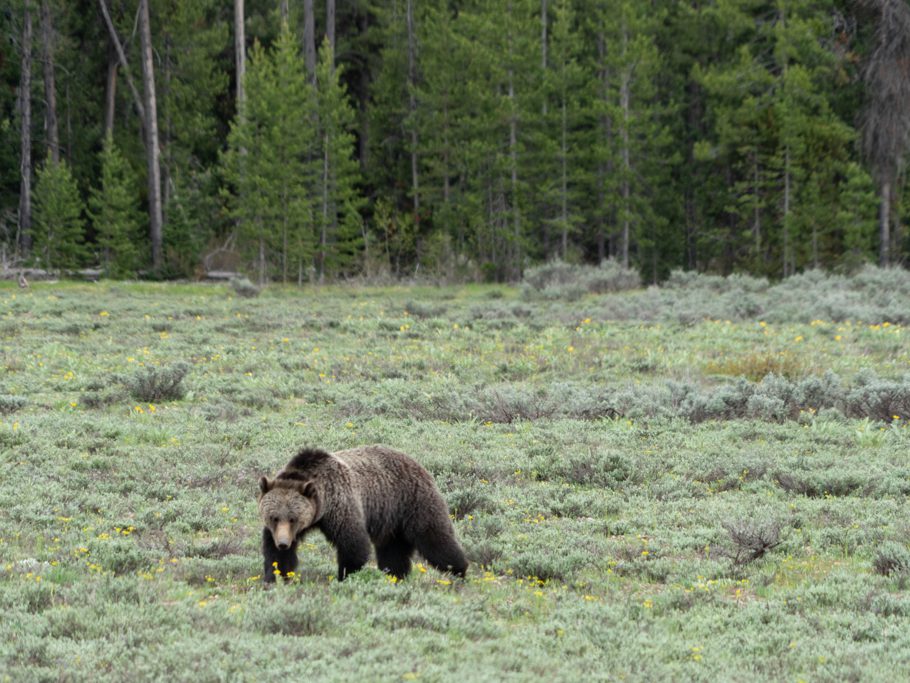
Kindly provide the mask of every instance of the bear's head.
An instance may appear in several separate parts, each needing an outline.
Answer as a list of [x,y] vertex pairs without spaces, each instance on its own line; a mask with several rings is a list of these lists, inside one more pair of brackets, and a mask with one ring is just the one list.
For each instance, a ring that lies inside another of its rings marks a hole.
[[320,512],[319,496],[314,483],[288,479],[280,479],[271,480],[266,477],[261,477],[260,485],[259,510],[262,522],[271,532],[276,546],[282,550],[289,548],[300,533],[307,529],[319,520]]

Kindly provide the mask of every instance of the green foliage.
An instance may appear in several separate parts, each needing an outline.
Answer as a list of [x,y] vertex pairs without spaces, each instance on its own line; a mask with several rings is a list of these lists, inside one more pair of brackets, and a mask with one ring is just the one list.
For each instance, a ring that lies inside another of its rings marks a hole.
[[140,262],[138,245],[142,243],[140,238],[141,216],[137,201],[137,184],[135,175],[115,145],[112,138],[107,137],[101,155],[101,186],[92,190],[89,201],[89,214],[92,220],[101,257],[101,264],[106,276],[114,278],[134,277]]
[[33,241],[34,259],[41,267],[50,270],[56,269],[69,270],[83,266],[87,255],[84,243],[85,220],[83,216],[84,206],[79,190],[66,162],[55,163],[49,157],[38,171],[34,191]]

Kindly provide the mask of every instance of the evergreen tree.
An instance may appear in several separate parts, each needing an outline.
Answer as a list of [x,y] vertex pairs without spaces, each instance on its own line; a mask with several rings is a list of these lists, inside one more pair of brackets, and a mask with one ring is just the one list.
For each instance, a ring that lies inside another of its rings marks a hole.
[[835,229],[842,233],[843,247],[842,262],[850,268],[865,262],[875,262],[876,211],[878,203],[874,184],[870,175],[856,162],[849,162],[846,167],[846,177],[839,193],[840,199],[835,219]]
[[570,245],[583,218],[580,210],[579,201],[585,161],[580,145],[581,121],[586,75],[580,62],[582,48],[581,34],[577,29],[574,9],[570,0],[556,0],[551,35],[548,47],[549,64],[543,75],[543,94],[545,98],[534,136],[540,175],[534,180],[539,190],[535,193],[540,207],[542,251],[545,256],[557,254],[564,260],[570,256]]
[[354,157],[355,138],[352,132],[355,116],[341,80],[342,68],[334,66],[331,44],[326,40],[321,47],[316,69],[318,101],[319,143],[321,147],[322,174],[319,182],[321,207],[318,213],[318,248],[316,265],[320,279],[328,275],[333,276],[350,271],[354,266],[362,243],[362,220],[359,212],[363,203],[358,187],[360,176],[358,163]]
[[214,232],[213,189],[211,169],[216,162],[220,145],[218,112],[219,100],[226,98],[229,80],[223,64],[219,60],[220,54],[229,42],[228,23],[216,20],[218,3],[214,0],[159,0],[158,16],[161,26],[154,29],[160,44],[161,70],[161,131],[163,142],[165,234],[165,262],[167,271],[186,276],[192,273]]
[[297,40],[285,25],[270,53],[257,43],[253,48],[244,83],[246,95],[243,110],[232,125],[229,135],[229,149],[225,156],[225,174],[234,187],[228,204],[237,223],[239,245],[250,257],[261,284],[274,274],[284,282],[293,277],[300,280],[308,269],[314,245],[315,209],[312,192],[315,182],[316,137],[314,127],[316,100],[307,76]]
[[89,214],[93,224],[101,259],[101,266],[107,278],[135,277],[140,262],[138,246],[141,242],[143,230],[141,214],[138,204],[138,184],[135,174],[114,143],[109,135],[105,140],[101,156],[101,186],[91,189],[89,203]]
[[65,160],[55,163],[48,157],[43,166],[37,171],[36,184],[33,197],[34,207],[32,232],[33,236],[33,258],[38,265],[48,270],[69,270],[81,267],[84,263],[87,255],[84,243],[84,233],[85,221],[83,217],[84,205],[77,185]]

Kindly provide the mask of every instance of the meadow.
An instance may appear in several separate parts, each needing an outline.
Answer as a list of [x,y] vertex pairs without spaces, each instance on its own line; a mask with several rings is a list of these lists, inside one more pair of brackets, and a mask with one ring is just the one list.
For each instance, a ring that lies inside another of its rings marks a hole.
[[[910,433],[910,275],[869,268],[853,278],[810,273],[774,285],[750,278],[675,275],[664,287],[617,291],[556,281],[523,285],[270,287],[250,299],[221,284],[35,283],[27,290],[0,285],[0,681],[267,680],[569,681],[573,680],[740,681],[900,680],[910,678],[910,521],[907,516]],[[302,444],[336,449],[381,442],[411,454],[436,477],[472,565],[464,582],[418,564],[410,579],[396,583],[371,566],[342,583],[336,581],[333,549],[314,535],[302,549],[299,578],[267,590],[262,583],[256,498],[258,476],[275,473]]]

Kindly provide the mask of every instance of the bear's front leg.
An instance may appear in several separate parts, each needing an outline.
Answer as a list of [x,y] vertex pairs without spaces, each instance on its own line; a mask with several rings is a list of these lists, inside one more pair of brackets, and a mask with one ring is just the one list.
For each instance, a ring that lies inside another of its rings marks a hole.
[[298,562],[296,550],[297,546],[296,539],[290,547],[284,550],[279,549],[276,545],[269,527],[263,527],[262,548],[264,561],[263,578],[264,583],[274,583],[278,574],[287,578],[289,572],[295,571]]

